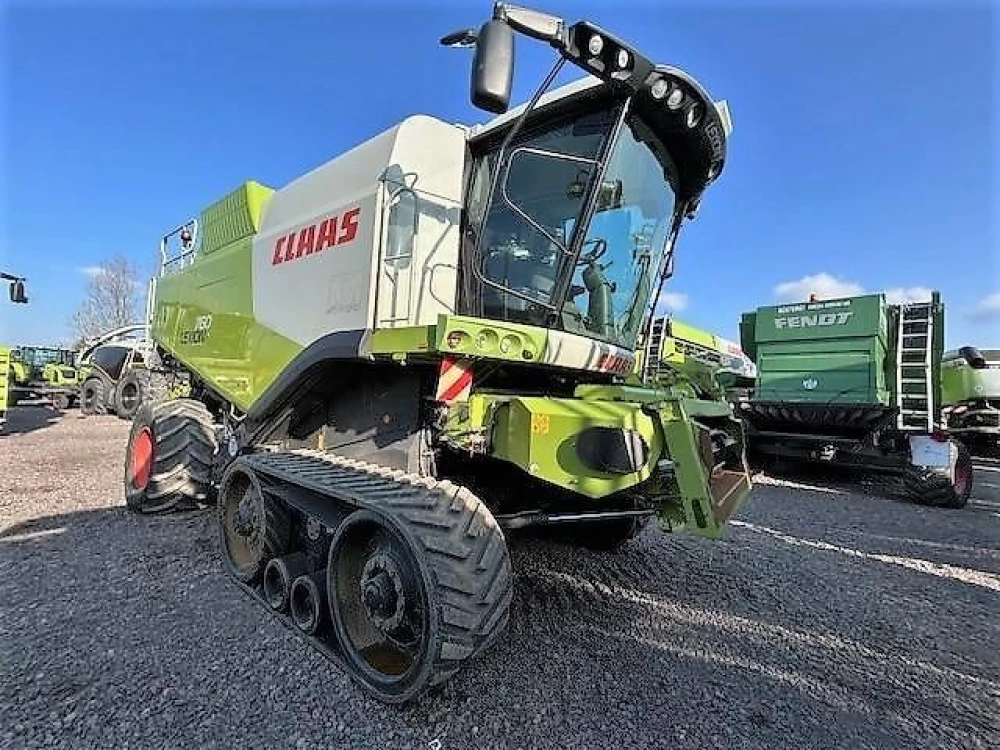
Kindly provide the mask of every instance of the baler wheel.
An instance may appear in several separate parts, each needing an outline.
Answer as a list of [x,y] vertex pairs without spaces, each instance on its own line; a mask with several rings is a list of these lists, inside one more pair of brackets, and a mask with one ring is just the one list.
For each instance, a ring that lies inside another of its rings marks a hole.
[[193,507],[208,500],[211,490],[211,471],[216,442],[211,413],[202,403],[191,399],[176,399],[153,403],[143,403],[134,418],[125,456],[125,486],[126,504],[131,510],[146,514],[162,513]]
[[954,441],[958,451],[953,479],[934,471],[914,466],[908,467],[903,476],[904,485],[907,493],[915,503],[932,506],[956,509],[962,508],[966,505],[971,494],[973,482],[973,465],[968,449],[962,442]]

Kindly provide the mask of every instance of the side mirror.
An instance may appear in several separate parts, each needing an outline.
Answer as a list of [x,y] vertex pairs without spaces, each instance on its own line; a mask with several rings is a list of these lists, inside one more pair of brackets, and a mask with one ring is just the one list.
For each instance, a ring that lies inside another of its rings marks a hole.
[[981,352],[975,347],[969,346],[959,348],[959,353],[970,367],[974,369],[984,369],[986,365],[985,359]]
[[29,301],[25,294],[24,285],[23,281],[17,280],[11,283],[9,288],[10,300],[15,303],[25,304]]
[[514,32],[505,22],[493,19],[484,24],[478,34],[471,78],[471,102],[478,108],[497,114],[506,112],[510,103],[514,65]]

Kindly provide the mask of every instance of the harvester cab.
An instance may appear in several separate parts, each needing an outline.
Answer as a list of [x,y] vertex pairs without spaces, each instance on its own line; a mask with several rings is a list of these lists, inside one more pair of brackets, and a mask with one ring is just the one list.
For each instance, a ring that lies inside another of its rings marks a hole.
[[[444,44],[474,45],[472,103],[500,116],[481,126],[463,127],[428,116],[411,117],[277,190],[248,182],[164,236],[150,320],[158,360],[188,378],[189,396],[141,406],[127,448],[125,488],[129,508],[151,514],[217,497],[223,551],[233,577],[292,622],[382,701],[404,701],[446,678],[495,639],[507,621],[512,576],[505,534],[519,528],[560,526],[578,543],[607,548],[623,545],[655,517],[663,529],[717,538],[750,491],[739,425],[727,403],[628,379],[652,312],[650,301],[669,274],[677,235],[723,167],[731,125],[728,110],[681,69],[655,63],[604,29],[498,3],[486,25],[444,37]],[[559,59],[529,103],[508,112],[515,32],[548,42]],[[590,76],[548,92],[567,61]]]
[[740,403],[740,413],[748,426],[749,453],[770,463],[775,460],[819,462],[901,476],[912,501],[952,507],[965,506],[972,488],[972,465],[967,450],[944,434],[941,407],[941,369],[944,334],[944,306],[937,291],[927,301],[892,304],[881,294],[762,307],[743,315],[740,327],[743,347],[756,361],[758,375],[752,396]]

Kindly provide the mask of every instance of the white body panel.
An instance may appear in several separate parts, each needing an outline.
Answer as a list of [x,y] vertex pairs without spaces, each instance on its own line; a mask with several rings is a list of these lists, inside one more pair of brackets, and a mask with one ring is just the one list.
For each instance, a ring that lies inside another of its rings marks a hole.
[[[439,313],[454,312],[459,236],[458,226],[466,150],[465,131],[429,117],[415,116],[299,178],[274,193],[266,209],[259,234],[253,241],[254,314],[259,322],[305,347],[326,334],[342,331],[360,331],[380,327],[433,323]],[[407,183],[417,190],[419,211],[417,239],[407,268],[393,270],[402,278],[392,279],[382,272],[380,246],[388,216],[383,208],[393,184],[384,179],[395,174],[406,175]],[[380,303],[376,303],[376,282],[406,290],[404,295],[379,290]]]

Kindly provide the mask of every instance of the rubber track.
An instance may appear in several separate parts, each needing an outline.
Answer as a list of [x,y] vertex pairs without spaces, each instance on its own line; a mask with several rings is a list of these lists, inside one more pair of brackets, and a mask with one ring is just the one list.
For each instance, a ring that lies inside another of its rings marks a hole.
[[[431,648],[434,662],[427,685],[440,684],[455,674],[466,660],[488,648],[507,627],[513,590],[510,557],[501,528],[486,507],[468,489],[445,480],[440,481],[312,450],[252,454],[239,459],[260,475],[315,491],[354,508],[371,510],[389,517],[405,527],[420,544],[436,585],[428,594],[431,604],[437,603],[439,629]],[[330,635],[318,638],[294,630],[343,667],[344,663]],[[263,602],[259,588],[239,584]],[[279,614],[286,624],[294,628],[288,615]]]

